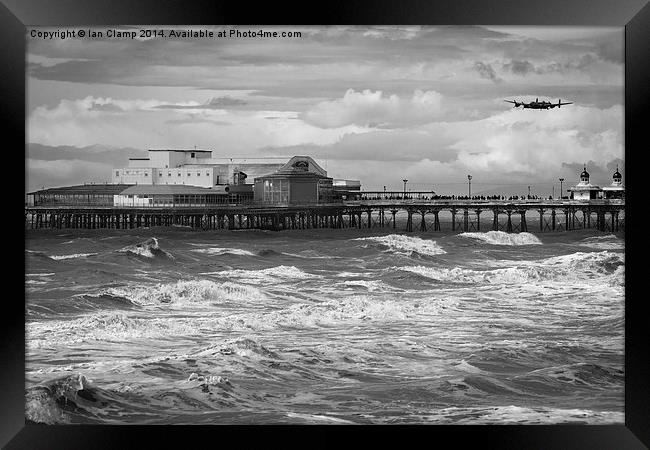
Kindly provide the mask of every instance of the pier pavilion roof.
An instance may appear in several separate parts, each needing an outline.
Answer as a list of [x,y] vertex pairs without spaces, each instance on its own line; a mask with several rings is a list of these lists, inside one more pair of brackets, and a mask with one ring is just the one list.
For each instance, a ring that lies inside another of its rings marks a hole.
[[52,194],[61,195],[113,195],[121,193],[124,190],[133,185],[129,184],[89,184],[68,186],[47,188],[27,193],[29,195],[36,194],[45,195]]
[[227,191],[223,189],[217,189],[205,188],[196,186],[179,184],[167,184],[143,185],[132,185],[118,194],[124,195],[149,195],[162,194],[160,195],[171,194],[189,195],[200,194],[207,194],[220,195],[227,194]]

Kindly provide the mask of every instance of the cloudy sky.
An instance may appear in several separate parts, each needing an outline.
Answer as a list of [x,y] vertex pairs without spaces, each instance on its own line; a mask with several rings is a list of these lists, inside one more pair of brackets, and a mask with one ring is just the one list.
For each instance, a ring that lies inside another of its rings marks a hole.
[[[311,155],[335,178],[361,179],[364,189],[402,189],[404,177],[410,189],[435,190],[440,193],[466,193],[468,173],[472,175],[472,192],[523,194],[528,184],[534,193],[549,195],[559,176],[574,184],[585,162],[595,184],[609,184],[616,164],[624,161],[623,28],[543,27],[264,27],[237,27],[241,30],[301,31],[300,38],[124,39],[43,39],[28,37],[27,74],[27,189],[110,180],[111,168],[125,166],[129,156],[143,156],[148,148],[206,148],[223,157]],[[575,104],[549,110],[515,109],[503,99],[532,100],[571,101]],[[233,27],[174,27],[180,29],[211,29],[217,32]]]

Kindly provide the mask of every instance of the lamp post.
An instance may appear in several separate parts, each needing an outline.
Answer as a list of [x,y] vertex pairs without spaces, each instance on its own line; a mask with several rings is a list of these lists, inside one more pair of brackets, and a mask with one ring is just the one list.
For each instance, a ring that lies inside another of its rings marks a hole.
[[564,198],[563,197],[563,184],[564,178],[559,178],[559,180],[561,184],[561,188],[560,199]]
[[467,175],[468,181],[468,197],[472,198],[471,197],[471,183],[472,177],[471,175]]
[[406,194],[406,184],[408,180],[409,179],[403,179],[404,185],[404,197]]

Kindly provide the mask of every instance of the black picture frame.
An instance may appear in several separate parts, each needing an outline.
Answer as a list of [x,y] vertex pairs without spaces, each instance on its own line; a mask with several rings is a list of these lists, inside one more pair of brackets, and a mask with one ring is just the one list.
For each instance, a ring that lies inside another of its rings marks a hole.
[[[25,78],[26,26],[43,26],[170,24],[241,24],[368,25],[372,24],[447,25],[578,25],[625,27],[625,115],[626,203],[635,205],[642,194],[643,166],[638,162],[648,146],[644,131],[650,91],[648,60],[650,53],[650,7],[645,0],[515,0],[395,1],[383,0],[308,2],[268,2],[255,5],[241,1],[173,0],[112,1],[106,0],[3,0],[0,10],[0,40],[3,44],[1,78],[3,106],[0,110],[5,136],[15,138],[14,145],[4,145],[6,164],[21,167],[19,148],[26,143]],[[643,250],[639,243],[645,239],[636,227],[641,212],[626,210],[625,425],[613,426],[584,425],[323,427],[261,426],[216,427],[168,426],[50,426],[25,423],[24,408],[25,311],[16,294],[5,293],[1,345],[3,368],[0,372],[2,393],[0,424],[0,444],[8,449],[29,448],[150,448],[160,444],[189,446],[201,440],[214,445],[225,445],[227,437],[236,439],[237,445],[249,447],[260,438],[260,446],[275,442],[282,445],[341,445],[341,435],[385,441],[395,437],[401,445],[437,446],[447,441],[454,447],[470,445],[485,448],[550,449],[597,448],[618,449],[647,448],[650,444],[650,366],[646,346],[650,335],[644,308],[645,296],[633,293],[633,285],[642,288],[638,279],[642,275],[636,261]],[[9,226],[5,239],[17,241],[12,235],[25,232],[20,220],[20,195],[6,194],[5,223]],[[17,285],[24,275],[6,272],[5,283]],[[12,254],[5,254],[6,269],[20,270]]]

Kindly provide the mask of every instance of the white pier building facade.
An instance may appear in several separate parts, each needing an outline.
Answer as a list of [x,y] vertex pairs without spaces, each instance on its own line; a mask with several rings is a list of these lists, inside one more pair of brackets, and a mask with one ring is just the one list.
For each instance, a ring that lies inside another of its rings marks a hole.
[[287,163],[288,157],[248,158],[213,158],[211,150],[193,149],[189,150],[177,149],[149,149],[147,158],[130,158],[128,167],[113,169],[112,180],[114,184],[154,185],[177,184],[203,187],[208,188],[221,185],[246,184],[252,184],[254,178],[277,171]]

